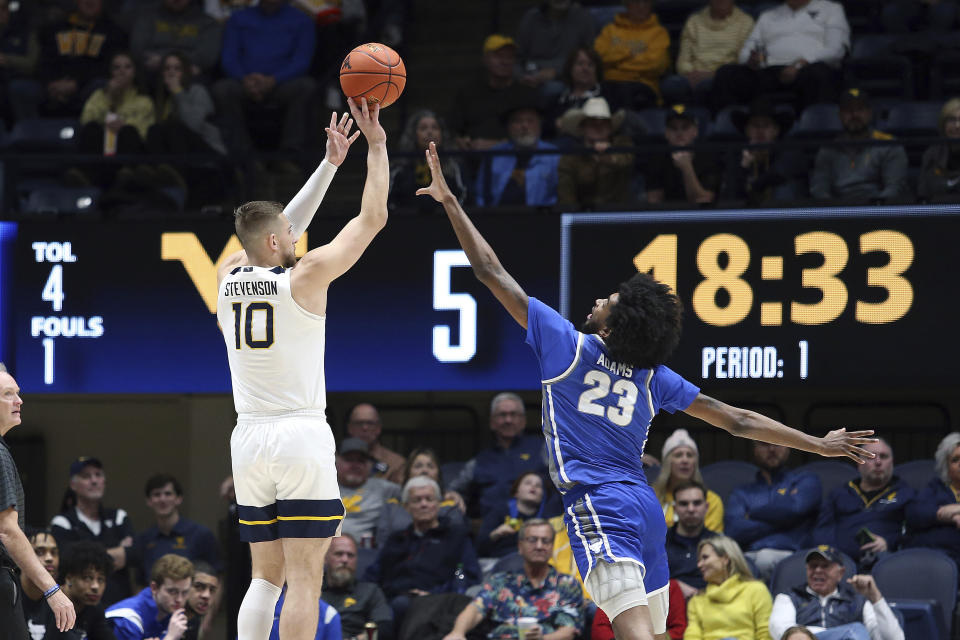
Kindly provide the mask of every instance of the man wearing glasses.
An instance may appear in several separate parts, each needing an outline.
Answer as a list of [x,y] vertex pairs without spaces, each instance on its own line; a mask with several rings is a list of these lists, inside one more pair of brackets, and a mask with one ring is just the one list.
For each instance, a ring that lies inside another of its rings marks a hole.
[[405,457],[383,446],[380,442],[380,437],[382,430],[382,423],[378,410],[372,405],[368,403],[362,403],[355,406],[351,412],[347,424],[348,435],[352,438],[358,438],[367,443],[370,456],[375,460],[373,472],[375,476],[402,485],[404,478]]

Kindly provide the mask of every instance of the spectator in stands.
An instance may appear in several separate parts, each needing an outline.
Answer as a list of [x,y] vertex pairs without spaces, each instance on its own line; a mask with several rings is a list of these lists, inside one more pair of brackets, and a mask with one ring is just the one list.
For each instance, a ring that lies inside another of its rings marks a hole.
[[160,73],[164,55],[177,51],[183,52],[192,65],[191,71],[194,76],[210,76],[214,70],[219,57],[221,41],[221,25],[192,0],[162,0],[157,6],[140,12],[134,24],[131,35],[131,50],[149,74]]
[[[656,204],[664,202],[696,204],[700,205],[714,202],[722,184],[722,165],[713,153],[679,150],[651,159],[646,175],[646,198],[649,203]],[[684,147],[692,145],[696,142],[699,132],[696,116],[683,105],[673,105],[667,112],[665,126],[665,138],[672,147]]]
[[157,122],[149,129],[146,140],[148,151],[155,154],[213,152],[226,155],[226,148],[220,130],[210,121],[215,112],[213,102],[206,88],[194,76],[191,64],[182,52],[172,52],[163,56],[154,97],[157,118]]
[[544,475],[547,471],[545,445],[541,435],[524,435],[527,419],[525,406],[522,399],[514,393],[504,392],[498,394],[492,399],[490,409],[490,428],[494,435],[494,445],[481,451],[467,463],[460,475],[450,483],[449,488],[465,497],[471,517],[477,517],[509,499],[512,480],[525,471],[532,470]]
[[862,571],[869,571],[879,554],[899,548],[906,516],[906,509],[915,495],[914,489],[894,475],[894,461],[892,449],[884,439],[878,437],[878,442],[864,445],[865,450],[875,453],[875,457],[858,466],[859,478],[831,491],[821,507],[813,537],[815,542],[835,546],[855,560]]
[[545,491],[542,477],[536,472],[528,471],[517,477],[511,489],[511,497],[507,503],[496,507],[485,513],[477,537],[477,552],[482,557],[502,557],[516,550],[517,546],[517,534],[524,522],[531,519],[542,519],[545,506]]
[[209,631],[221,598],[221,586],[220,573],[207,563],[202,561],[194,562],[195,572],[185,606],[185,610],[188,621],[187,630],[181,640],[196,640],[202,635],[206,635]]
[[572,109],[582,108],[586,101],[602,95],[602,89],[599,81],[602,62],[592,47],[577,47],[564,63],[560,78],[564,85],[563,90],[554,99],[548,100],[544,122],[545,137],[552,137],[560,125],[560,117]]
[[[679,515],[675,513],[675,488],[682,483],[692,480],[702,485],[703,481],[699,466],[699,451],[696,443],[685,428],[674,431],[665,441],[662,451],[662,467],[652,486],[663,508],[668,528],[679,521]],[[721,499],[714,491],[705,490],[705,497],[707,508],[705,519],[706,528],[719,533],[723,533],[723,504]]]
[[357,558],[358,552],[356,542],[349,534],[333,538],[325,558],[323,598],[339,613],[343,636],[349,640],[356,638],[367,640],[364,634],[364,625],[371,621],[377,625],[378,633],[378,640],[393,640],[394,635],[393,622],[393,613],[382,590],[373,582],[357,582]]
[[667,71],[671,62],[669,54],[670,36],[653,12],[653,0],[624,0],[625,12],[617,14],[613,22],[603,28],[593,44],[603,63],[604,93],[614,108],[624,107],[634,109],[656,106],[660,100],[659,85],[662,75]]
[[791,451],[787,447],[765,443],[754,443],[754,462],[759,468],[755,482],[733,489],[725,504],[725,532],[748,550],[747,555],[755,563],[763,577],[769,576],[773,568],[779,561],[809,544],[809,535],[815,520],[821,499],[822,491],[819,478],[815,474],[786,470],[785,465]]
[[168,554],[159,559],[151,569],[150,586],[138,593],[107,608],[106,617],[112,627],[117,640],[145,640],[153,638],[165,638],[169,640],[180,640],[187,629],[188,623],[185,608],[194,573],[194,567],[190,561],[180,555]]
[[[411,478],[403,488],[402,501],[410,513],[413,521],[410,527],[389,537],[373,564],[366,571],[362,579],[378,583],[390,601],[396,623],[401,624],[412,597],[457,590],[477,583],[481,576],[469,530],[463,527],[452,526],[437,518],[441,496],[439,485],[431,479],[423,476]],[[455,573],[461,570],[464,577],[463,584],[457,586]]]
[[382,431],[382,421],[378,411],[374,406],[368,403],[360,403],[353,408],[348,419],[347,426],[348,437],[361,439],[367,444],[369,453],[375,462],[373,472],[375,476],[399,484],[402,480],[403,470],[406,460],[403,456],[387,448],[380,443],[380,438]]
[[[858,202],[899,197],[906,192],[906,184],[908,161],[905,148],[898,146],[837,146],[821,147],[817,154],[811,180],[811,195],[818,199],[846,199]],[[892,136],[872,128],[873,111],[867,93],[855,88],[844,91],[839,103],[839,115],[844,130],[837,139],[843,141],[891,140]]]
[[631,153],[608,153],[611,147],[632,147],[632,140],[620,132],[625,116],[623,109],[612,114],[605,97],[595,97],[586,101],[582,108],[571,108],[561,119],[560,130],[578,140],[582,149],[591,149],[593,154],[566,154],[560,160],[558,166],[558,204],[573,210],[585,210],[611,205],[622,205],[633,201],[631,191],[635,156]]
[[[669,605],[666,622],[666,632],[671,640],[682,640],[687,625],[686,604],[683,593],[677,581],[672,579],[669,582]],[[598,608],[593,619],[590,640],[614,640],[615,638],[611,622],[603,610]]]
[[793,92],[798,109],[814,103],[833,102],[837,94],[836,87],[840,79],[839,67],[850,46],[850,30],[842,4],[828,0],[785,0],[781,5],[763,12],[739,53],[739,64],[724,65],[717,70],[710,96],[711,107],[716,111],[732,104],[747,104],[760,95],[778,92]]
[[518,549],[523,561],[523,572],[496,572],[483,582],[483,587],[476,599],[459,614],[451,631],[443,640],[466,640],[466,633],[485,622],[486,637],[494,638],[513,637],[517,634],[517,619],[530,616],[539,620],[535,627],[538,638],[548,637],[552,640],[573,640],[580,633],[584,623],[582,608],[583,598],[580,586],[574,577],[561,574],[549,565],[554,539],[554,529],[546,520],[535,518],[526,521],[520,530]]
[[70,480],[59,514],[53,517],[50,526],[60,548],[65,552],[74,543],[85,540],[98,542],[106,548],[113,561],[113,569],[108,578],[103,600],[106,606],[130,595],[129,577],[126,569],[128,552],[133,543],[134,531],[126,510],[104,507],[102,503],[106,485],[106,476],[101,461],[93,457],[81,457],[71,463],[69,470]]
[[454,97],[454,104],[446,120],[455,136],[457,146],[461,149],[486,150],[507,140],[506,115],[518,105],[532,105],[538,103],[538,91],[518,83],[514,76],[517,48],[514,39],[495,33],[486,38],[483,45],[483,57],[484,77],[482,82],[472,81],[458,90]]
[[205,12],[220,23],[224,23],[234,12],[258,4],[258,0],[203,0],[203,7]]
[[[926,199],[960,193],[960,141],[952,141],[933,145],[926,150],[923,156],[918,188],[919,197]],[[960,139],[960,98],[952,98],[943,105],[939,118],[939,128],[942,136],[949,139]]]
[[906,536],[901,540],[904,546],[933,548],[944,552],[960,565],[960,491],[960,433],[952,432],[943,438],[937,447],[935,454],[935,467],[936,475],[906,508],[907,528]]
[[550,206],[556,203],[559,155],[539,153],[533,151],[557,150],[556,146],[541,140],[542,113],[532,105],[517,107],[507,114],[508,141],[494,146],[490,149],[512,152],[485,158],[478,174],[476,183],[477,205],[482,206],[509,205],[539,207]]
[[780,640],[818,640],[816,635],[815,635],[805,627],[800,625],[788,628],[781,637]]
[[768,628],[772,604],[770,594],[763,582],[755,579],[737,543],[731,538],[723,535],[700,541],[698,552],[698,565],[707,584],[705,592],[691,598],[687,604],[687,626],[684,636],[684,640],[702,640],[708,638],[736,638],[740,640],[770,640]]
[[676,62],[676,75],[670,75],[661,82],[661,90],[666,104],[687,103],[705,104],[713,83],[714,74],[722,66],[737,63],[740,50],[754,26],[754,19],[735,5],[733,0],[710,0],[706,7],[694,13],[687,19],[681,32],[679,53]]
[[[762,148],[742,149],[739,159],[731,158],[726,185],[729,197],[746,201],[749,206],[758,206],[777,201],[789,201],[805,197],[807,188],[806,180],[807,162],[801,150],[797,149]],[[769,98],[761,97],[754,100],[747,111],[739,110],[731,114],[732,122],[743,134],[749,143],[773,145],[791,125],[792,119],[787,113],[776,110]]]
[[590,46],[596,36],[591,13],[572,0],[548,0],[527,10],[518,25],[516,39],[520,82],[529,86],[542,88],[543,93],[557,94],[562,90],[558,82],[562,68],[567,58],[577,47]]
[[698,567],[698,549],[701,541],[716,536],[718,532],[711,530],[705,526],[705,519],[708,509],[707,490],[698,480],[684,480],[676,486],[673,493],[675,497],[674,506],[678,520],[668,528],[665,545],[671,580],[676,582],[686,600],[706,588],[706,584]]
[[33,118],[41,115],[47,117],[78,117],[85,101],[96,89],[104,84],[109,73],[109,64],[114,55],[125,48],[127,43],[126,34],[104,13],[102,0],[76,0],[76,10],[64,19],[41,29],[39,33],[40,59],[37,68],[37,81],[25,79],[18,80],[11,89],[11,107],[16,119]]
[[[392,533],[406,529],[412,524],[411,516],[398,499],[390,498],[382,508],[377,522],[375,538],[378,545],[382,546]],[[416,448],[408,457],[403,469],[402,486],[412,477],[424,476],[433,480],[443,487],[439,461],[434,450],[427,448]],[[457,492],[447,491],[444,495],[439,508],[438,517],[454,526],[467,526],[464,516],[466,507],[461,496]]]
[[342,441],[336,459],[337,478],[341,496],[346,512],[342,527],[343,533],[349,534],[366,547],[372,547],[374,530],[382,509],[389,499],[400,497],[401,488],[396,484],[383,479],[371,476],[374,460],[370,454],[367,443],[359,438],[347,438]]
[[[443,121],[434,111],[423,109],[415,112],[408,118],[397,146],[397,151],[418,152],[414,158],[405,157],[391,158],[390,177],[390,188],[388,206],[393,210],[400,209],[415,210],[419,213],[430,213],[436,211],[436,204],[432,199],[417,197],[417,189],[429,187],[430,175],[424,153],[431,141],[435,142],[438,148],[443,148],[445,141],[449,139],[449,133],[445,128]],[[453,193],[462,204],[467,196],[459,161],[446,155],[442,160],[444,175]]]
[[139,584],[146,584],[150,569],[160,557],[171,553],[181,555],[194,562],[203,561],[219,571],[221,567],[217,542],[212,532],[204,526],[180,515],[180,507],[183,501],[183,490],[178,480],[170,474],[161,473],[150,476],[145,485],[146,506],[152,511],[155,518],[155,524],[135,536],[133,551],[138,561]]
[[845,569],[838,551],[833,546],[821,545],[806,553],[806,582],[792,588],[788,592],[776,594],[769,622],[770,635],[774,638],[782,637],[788,629],[796,625],[804,625],[821,640],[867,640],[904,640],[904,634],[893,611],[878,589],[872,575],[855,575],[847,580],[843,579]]
[[[340,616],[335,608],[331,606],[322,599],[318,599],[319,612],[315,640],[342,640],[342,633]],[[275,607],[275,613],[273,623],[268,640],[280,640],[280,616],[284,604],[287,585],[285,583]]]
[[254,146],[247,126],[246,111],[255,108],[280,111],[279,149],[286,151],[298,151],[304,148],[308,138],[309,108],[318,84],[307,75],[315,47],[314,28],[309,18],[283,0],[261,0],[259,5],[235,12],[226,23],[223,38],[222,64],[226,77],[213,85],[213,95],[233,150],[240,153],[248,153]]
[[[53,637],[59,632],[56,623],[56,616],[43,597],[43,591],[28,578],[26,574],[21,573],[19,579],[23,596],[22,604],[28,630],[43,629]],[[26,536],[34,552],[46,571],[59,583],[60,552],[57,542],[49,530],[37,529],[25,531]],[[79,621],[79,610],[75,608]]]
[[36,32],[32,29],[25,10],[10,11],[10,0],[0,0],[0,117],[4,117],[9,122],[17,117],[12,111],[11,93],[30,89],[36,97],[40,86],[32,79],[39,57],[39,42]]

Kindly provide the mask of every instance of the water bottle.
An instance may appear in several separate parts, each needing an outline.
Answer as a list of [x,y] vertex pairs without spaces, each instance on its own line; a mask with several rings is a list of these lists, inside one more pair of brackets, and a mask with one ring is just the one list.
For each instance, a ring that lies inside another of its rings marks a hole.
[[460,594],[464,594],[466,590],[466,582],[463,563],[458,563],[454,572],[453,583],[453,592]]

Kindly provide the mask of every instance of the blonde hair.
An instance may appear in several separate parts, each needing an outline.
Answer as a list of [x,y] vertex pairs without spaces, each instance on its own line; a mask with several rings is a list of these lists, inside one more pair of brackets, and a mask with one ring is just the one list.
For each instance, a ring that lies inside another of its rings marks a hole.
[[935,454],[935,470],[936,474],[947,487],[951,486],[951,482],[949,476],[949,459],[957,447],[960,446],[960,432],[953,432],[945,436],[938,445]]
[[960,97],[955,97],[946,101],[940,111],[938,121],[939,130],[941,134],[945,134],[945,122],[951,115],[960,110]]
[[701,549],[706,545],[711,546],[718,556],[729,559],[728,578],[734,575],[739,575],[742,580],[754,580],[755,578],[737,542],[733,539],[724,535],[720,535],[713,537],[701,540],[697,547],[698,555]]
[[284,208],[282,203],[266,201],[250,201],[236,208],[234,212],[236,233],[243,247],[248,250],[253,246],[258,237],[268,231],[282,213]]
[[172,553],[161,556],[154,564],[151,570],[151,582],[159,586],[163,585],[166,579],[176,581],[194,577],[195,572],[194,565],[185,557]]
[[[675,447],[662,462],[662,466],[659,474],[651,486],[661,504],[665,503],[665,498],[672,476],[672,457],[674,453],[683,447],[689,448],[686,444]],[[699,466],[699,452],[694,448],[695,461],[696,459],[693,475],[691,479],[704,485]]]

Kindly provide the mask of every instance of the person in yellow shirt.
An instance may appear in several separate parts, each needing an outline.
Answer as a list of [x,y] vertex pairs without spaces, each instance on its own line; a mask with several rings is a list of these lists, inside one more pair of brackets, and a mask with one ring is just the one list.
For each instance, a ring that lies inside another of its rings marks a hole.
[[614,21],[604,27],[593,45],[603,64],[604,95],[608,97],[613,108],[626,108],[639,109],[658,105],[660,98],[659,80],[670,66],[669,48],[670,36],[653,12],[653,0],[624,0],[625,11],[616,15]]
[[[664,511],[667,526],[673,526],[677,521],[674,505],[674,489],[679,483],[690,480],[703,484],[699,466],[699,457],[697,444],[685,429],[677,429],[667,439],[664,444],[661,457],[662,463],[661,471],[652,486]],[[722,500],[716,493],[707,490],[707,503],[708,507],[705,522],[706,528],[722,534],[724,512]]]
[[720,640],[734,637],[738,640],[771,640],[768,626],[772,607],[772,598],[764,583],[755,579],[737,543],[726,535],[702,540],[698,547],[698,565],[707,584],[705,592],[690,598],[687,607],[688,624],[683,636],[685,640]]

